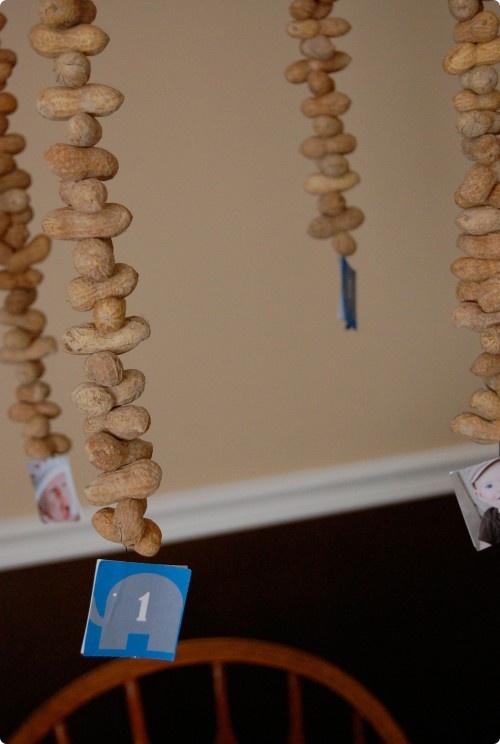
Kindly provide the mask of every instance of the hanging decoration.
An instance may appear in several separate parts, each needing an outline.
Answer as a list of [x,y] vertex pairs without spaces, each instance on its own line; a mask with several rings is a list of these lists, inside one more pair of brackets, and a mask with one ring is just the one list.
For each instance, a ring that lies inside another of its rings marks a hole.
[[161,545],[161,531],[154,521],[144,517],[148,497],[158,489],[161,479],[161,468],[152,459],[153,444],[140,438],[150,427],[150,415],[145,408],[134,404],[144,391],[145,377],[138,369],[124,369],[121,356],[150,336],[149,322],[138,316],[126,317],[126,300],[137,284],[138,274],[131,266],[115,262],[113,240],[130,226],[132,215],[125,206],[108,202],[108,192],[104,182],[111,180],[118,171],[118,159],[110,152],[96,146],[103,134],[99,118],[113,114],[123,103],[123,94],[108,85],[90,82],[91,66],[89,58],[102,52],[109,42],[109,36],[94,23],[97,11],[92,0],[39,0],[40,23],[30,30],[30,44],[39,55],[52,60],[57,84],[42,91],[37,98],[37,110],[46,119],[64,122],[68,142],[55,144],[44,153],[45,163],[60,180],[59,195],[65,206],[51,211],[41,223],[46,234],[56,240],[75,241],[74,265],[78,275],[67,285],[67,298],[74,311],[92,312],[92,320],[68,329],[61,339],[62,347],[71,354],[85,356],[84,371],[86,379],[73,390],[72,400],[85,415],[86,450],[92,465],[102,472],[84,490],[90,504],[101,507],[92,517],[93,528],[104,538],[131,548],[143,556],[155,556]]
[[286,27],[287,33],[300,41],[300,48],[303,58],[289,65],[285,72],[286,79],[293,84],[306,83],[312,95],[301,103],[301,111],[312,123],[314,135],[307,138],[300,147],[301,154],[314,162],[318,170],[306,179],[304,186],[306,192],[317,197],[319,215],[312,219],[308,227],[308,234],[315,238],[331,240],[331,244],[340,258],[342,281],[342,295],[339,314],[349,328],[356,328],[354,286],[355,275],[346,259],[356,251],[357,245],[350,232],[362,224],[364,216],[360,208],[347,206],[344,192],[356,186],[360,179],[357,173],[351,170],[346,156],[356,148],[357,143],[354,136],[345,132],[341,116],[350,108],[351,100],[346,94],[337,91],[332,74],[344,69],[352,59],[347,53],[338,51],[331,39],[345,35],[351,27],[347,20],[330,16],[335,0],[294,0],[288,8],[293,19]]
[[453,31],[455,45],[445,57],[443,67],[446,72],[457,76],[462,88],[453,98],[453,106],[458,115],[456,123],[464,156],[472,163],[455,193],[455,202],[461,210],[456,222],[461,232],[457,240],[457,247],[466,254],[452,262],[451,271],[458,280],[456,292],[459,303],[453,314],[453,325],[478,332],[482,351],[472,364],[471,372],[482,380],[483,387],[472,394],[468,405],[473,411],[459,413],[450,424],[451,430],[480,443],[490,444],[500,442],[500,183],[500,113],[500,93],[495,65],[500,62],[499,18],[494,12],[484,11],[482,0],[448,0],[449,10],[456,22]]
[[[43,336],[47,316],[38,309],[33,308],[44,275],[35,267],[49,255],[52,243],[47,235],[40,234],[31,239],[28,225],[33,217],[28,190],[31,184],[31,175],[18,167],[15,156],[25,150],[26,140],[21,134],[7,133],[10,115],[17,111],[17,98],[5,89],[17,60],[15,51],[0,48],[0,262],[4,267],[0,272],[0,289],[7,292],[0,314],[0,322],[10,328],[3,336],[0,361],[15,367],[15,374],[19,384],[15,392],[17,400],[8,409],[8,417],[13,421],[22,424],[22,434],[25,440],[24,452],[27,457],[36,461],[69,452],[71,444],[67,436],[52,431],[52,423],[61,413],[60,407],[49,399],[51,388],[43,378],[45,371],[43,359],[57,349],[56,340],[51,336]],[[0,30],[8,20],[0,12]]]

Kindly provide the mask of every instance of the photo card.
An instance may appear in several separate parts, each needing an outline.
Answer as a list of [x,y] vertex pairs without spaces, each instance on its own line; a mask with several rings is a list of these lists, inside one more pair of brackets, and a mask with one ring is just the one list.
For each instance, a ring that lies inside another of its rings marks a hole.
[[456,496],[465,522],[474,546],[479,551],[500,543],[500,456],[450,473]]
[[45,523],[78,521],[81,517],[81,509],[74,483],[69,458],[64,455],[59,455],[40,460],[28,460],[28,469],[34,489],[35,500],[41,521]]

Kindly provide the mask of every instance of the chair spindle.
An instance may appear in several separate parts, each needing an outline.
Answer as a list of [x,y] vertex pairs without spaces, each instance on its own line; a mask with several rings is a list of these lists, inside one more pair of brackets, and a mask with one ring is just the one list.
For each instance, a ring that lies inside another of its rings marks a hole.
[[68,728],[65,721],[62,721],[54,726],[54,731],[56,742],[56,744],[72,744],[69,735]]
[[296,674],[290,673],[287,676],[288,691],[289,721],[289,727],[287,744],[306,744],[306,742],[303,725],[303,716],[302,693],[299,677]]
[[238,744],[232,725],[229,710],[229,699],[226,672],[224,663],[216,662],[212,664],[212,674],[215,702],[216,724],[216,735],[215,744]]
[[132,736],[133,744],[149,744],[149,739],[147,731],[142,700],[140,688],[136,678],[131,678],[124,686]]
[[365,735],[365,729],[364,722],[362,718],[357,710],[353,709],[352,712],[352,720],[353,740],[353,744],[365,744],[366,740]]

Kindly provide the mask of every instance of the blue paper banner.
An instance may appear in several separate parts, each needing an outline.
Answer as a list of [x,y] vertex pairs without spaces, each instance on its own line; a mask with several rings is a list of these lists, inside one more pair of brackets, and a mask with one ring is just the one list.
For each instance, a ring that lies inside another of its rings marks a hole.
[[174,660],[191,574],[190,569],[180,566],[161,565],[120,561],[98,560],[96,569],[88,619],[82,647],[82,654],[86,656],[107,656]]
[[356,310],[356,273],[349,264],[345,257],[339,258],[341,277],[341,295],[337,317],[341,320],[345,322],[345,329],[357,329]]

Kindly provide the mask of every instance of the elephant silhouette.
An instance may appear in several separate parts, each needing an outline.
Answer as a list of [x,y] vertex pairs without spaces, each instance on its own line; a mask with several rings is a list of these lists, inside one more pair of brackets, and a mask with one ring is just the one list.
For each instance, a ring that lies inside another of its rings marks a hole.
[[149,572],[143,572],[130,575],[119,581],[111,588],[107,596],[104,615],[100,615],[94,597],[91,604],[90,620],[101,628],[99,649],[127,650],[129,634],[148,635],[147,651],[175,652],[177,638],[183,610],[183,598],[180,590],[174,582],[161,574]]

